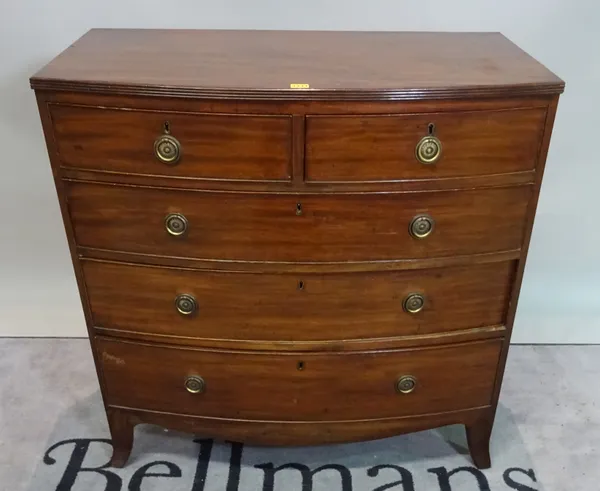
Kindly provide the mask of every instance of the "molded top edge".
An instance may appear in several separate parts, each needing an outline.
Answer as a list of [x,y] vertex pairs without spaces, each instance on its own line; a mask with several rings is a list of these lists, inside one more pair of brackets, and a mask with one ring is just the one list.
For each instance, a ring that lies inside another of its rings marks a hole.
[[522,96],[559,94],[565,89],[563,81],[499,33],[372,32],[326,31],[235,31],[213,30],[92,29],[31,78],[31,87],[37,90],[53,90],[113,94],[212,99],[263,100],[406,100]]

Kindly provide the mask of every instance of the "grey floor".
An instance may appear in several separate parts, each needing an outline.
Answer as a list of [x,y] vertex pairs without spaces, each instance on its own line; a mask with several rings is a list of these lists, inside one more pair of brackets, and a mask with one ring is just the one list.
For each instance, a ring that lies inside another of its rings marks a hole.
[[[514,346],[511,351],[502,393],[502,404],[510,409],[531,457],[538,477],[546,491],[594,491],[600,489],[600,346]],[[89,396],[99,390],[87,339],[0,339],[0,491],[26,491],[39,460],[45,449],[50,433],[61,413],[81,399]]]

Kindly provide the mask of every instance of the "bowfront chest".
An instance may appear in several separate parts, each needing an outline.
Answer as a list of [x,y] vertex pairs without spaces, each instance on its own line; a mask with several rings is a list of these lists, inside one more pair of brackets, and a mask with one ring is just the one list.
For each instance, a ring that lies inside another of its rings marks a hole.
[[380,438],[450,424],[465,424],[472,458],[478,467],[490,467],[489,443],[555,112],[564,83],[500,34],[230,31],[91,30],[32,78],[114,446],[113,466],[124,466],[132,447],[135,424],[151,423],[222,439],[267,445],[307,445]]

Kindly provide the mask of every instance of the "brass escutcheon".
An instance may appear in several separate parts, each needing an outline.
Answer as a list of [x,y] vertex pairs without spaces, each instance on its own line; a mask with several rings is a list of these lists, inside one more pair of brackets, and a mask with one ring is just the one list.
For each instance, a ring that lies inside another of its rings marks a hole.
[[188,226],[188,222],[185,216],[181,214],[177,213],[170,213],[165,218],[165,227],[168,233],[173,236],[180,236],[186,233]]
[[403,394],[408,394],[414,391],[416,387],[417,382],[416,378],[410,375],[406,375],[400,377],[396,382],[395,386],[398,393]]
[[197,301],[194,296],[187,294],[178,294],[175,299],[175,306],[177,310],[181,315],[188,316],[193,314],[197,311],[198,307]]
[[428,123],[428,135],[422,138],[418,143],[415,149],[415,155],[417,160],[421,163],[427,165],[435,163],[441,156],[442,150],[442,145],[440,140],[435,136],[436,126],[434,123]]
[[203,378],[199,376],[190,376],[186,378],[185,383],[185,387],[188,392],[194,394],[203,393],[206,388],[206,384]]

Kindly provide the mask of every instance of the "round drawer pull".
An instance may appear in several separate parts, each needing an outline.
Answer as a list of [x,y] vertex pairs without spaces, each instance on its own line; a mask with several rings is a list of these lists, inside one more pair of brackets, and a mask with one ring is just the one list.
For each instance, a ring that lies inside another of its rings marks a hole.
[[181,214],[176,213],[174,214],[170,214],[165,217],[165,227],[168,233],[173,236],[180,236],[185,234],[188,228],[188,222],[186,218]]
[[396,391],[401,394],[408,394],[414,391],[416,387],[417,382],[416,378],[410,375],[406,375],[399,378],[396,382]]
[[410,223],[409,230],[411,236],[418,239],[422,239],[430,235],[433,231],[435,226],[435,222],[433,218],[427,215],[419,215],[414,217]]
[[181,157],[181,145],[177,139],[170,135],[166,134],[159,137],[155,140],[154,149],[155,154],[158,160],[163,163],[169,165],[176,165]]
[[175,300],[175,305],[178,312],[182,315],[188,316],[193,314],[197,311],[198,307],[197,301],[192,295],[186,294],[178,294]]
[[428,123],[428,135],[422,138],[417,144],[415,150],[415,158],[421,163],[427,165],[433,164],[438,161],[442,153],[442,145],[440,140],[435,136],[436,126],[434,123]]
[[426,165],[433,164],[441,158],[442,149],[442,145],[439,139],[434,136],[426,136],[421,139],[417,145],[415,153],[417,160],[421,163]]
[[415,314],[419,312],[424,308],[425,302],[425,298],[423,295],[416,293],[411,293],[406,296],[403,302],[403,308],[406,312],[411,314]]
[[188,392],[194,394],[203,393],[206,388],[206,384],[203,378],[199,376],[189,376],[185,381],[185,387]]

